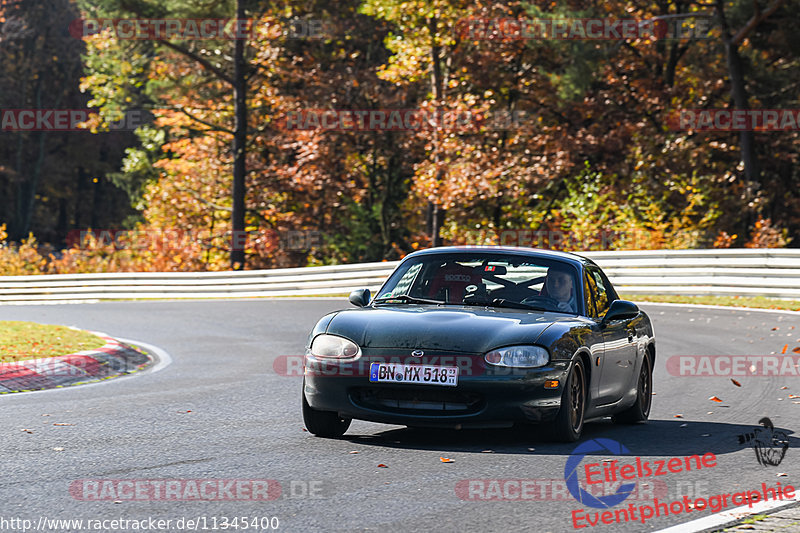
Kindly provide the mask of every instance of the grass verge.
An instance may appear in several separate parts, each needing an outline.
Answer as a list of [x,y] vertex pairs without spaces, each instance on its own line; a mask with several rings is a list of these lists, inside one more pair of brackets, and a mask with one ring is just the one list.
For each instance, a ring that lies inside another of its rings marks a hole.
[[649,302],[694,304],[713,305],[756,308],[800,311],[800,300],[786,300],[759,296],[751,297],[729,296],[692,296],[670,295],[627,295],[621,297],[636,302]]
[[0,363],[59,356],[102,347],[106,343],[103,339],[84,331],[56,325],[46,325],[29,322],[13,321],[0,321]]

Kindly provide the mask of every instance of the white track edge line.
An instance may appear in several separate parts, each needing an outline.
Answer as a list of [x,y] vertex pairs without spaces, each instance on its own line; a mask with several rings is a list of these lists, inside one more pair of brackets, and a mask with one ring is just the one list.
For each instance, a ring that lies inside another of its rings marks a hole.
[[141,346],[149,352],[155,354],[157,361],[156,365],[150,368],[148,368],[138,373],[152,373],[157,372],[165,368],[172,363],[172,359],[168,352],[156,346],[143,342],[134,340],[114,337],[115,339],[123,343],[136,346]]
[[772,511],[800,502],[800,493],[791,499],[763,501],[756,503],[751,507],[745,505],[708,516],[683,523],[653,532],[654,533],[696,533],[736,522],[748,516],[765,512],[766,511]]

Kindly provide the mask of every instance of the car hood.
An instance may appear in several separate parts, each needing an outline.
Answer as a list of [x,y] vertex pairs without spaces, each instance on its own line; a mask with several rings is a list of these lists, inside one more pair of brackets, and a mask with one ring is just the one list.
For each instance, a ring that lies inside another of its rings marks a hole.
[[388,307],[352,309],[340,312],[330,322],[327,333],[349,338],[364,348],[401,348],[472,353],[483,353],[499,346],[534,343],[544,331],[555,322],[574,320],[574,317],[558,313],[476,307],[448,307],[408,305],[399,305]]

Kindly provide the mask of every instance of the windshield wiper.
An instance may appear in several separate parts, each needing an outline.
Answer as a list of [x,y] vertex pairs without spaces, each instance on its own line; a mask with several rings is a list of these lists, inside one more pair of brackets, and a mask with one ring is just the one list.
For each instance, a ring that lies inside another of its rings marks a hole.
[[438,300],[419,298],[407,295],[398,295],[396,296],[386,297],[373,300],[373,304],[386,302],[400,300],[407,303],[428,304],[445,304],[446,302]]
[[505,299],[494,299],[491,305],[497,307],[502,307],[520,309],[529,310],[548,311],[548,309],[541,307],[528,304]]

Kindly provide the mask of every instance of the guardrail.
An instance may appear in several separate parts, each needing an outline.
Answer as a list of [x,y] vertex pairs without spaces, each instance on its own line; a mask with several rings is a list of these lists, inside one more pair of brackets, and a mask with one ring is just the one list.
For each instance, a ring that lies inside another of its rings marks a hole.
[[658,250],[611,252],[588,252],[581,254],[592,259],[601,266],[619,292],[626,294],[719,295],[765,296],[783,298],[800,298],[800,249],[712,249],[708,250]]
[[[225,272],[175,273],[113,273],[0,277],[0,303],[53,303],[126,299],[160,299],[233,298],[347,294],[355,288],[368,287],[375,292],[399,262],[377,262],[351,265]],[[708,250],[662,250],[583,252],[579,254],[592,259],[604,269],[619,292],[626,294],[735,295],[756,295],[800,299],[800,249],[712,249]]]

